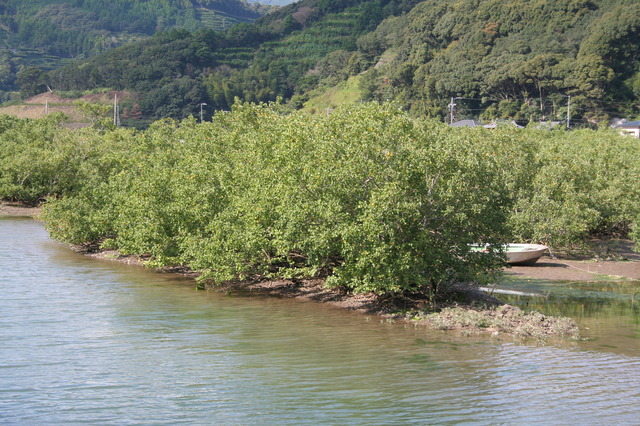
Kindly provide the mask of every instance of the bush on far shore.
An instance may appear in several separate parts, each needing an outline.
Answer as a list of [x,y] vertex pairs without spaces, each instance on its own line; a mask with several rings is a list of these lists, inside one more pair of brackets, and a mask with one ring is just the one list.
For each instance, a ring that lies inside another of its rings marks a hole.
[[[104,132],[88,129],[71,133],[45,121],[0,120],[0,197],[33,201],[48,196],[42,218],[54,238],[73,243],[98,243],[126,254],[149,255],[154,266],[183,264],[202,272],[202,278],[218,282],[256,277],[326,277],[327,284],[358,292],[395,293],[409,291],[434,295],[455,281],[483,282],[493,279],[503,266],[499,252],[494,257],[469,251],[470,243],[533,242],[561,245],[582,241],[595,234],[628,233],[637,221],[640,208],[640,143],[612,132],[576,131],[570,132],[506,129],[456,129],[431,121],[415,121],[392,105],[365,104],[336,110],[328,116],[308,116],[300,112],[281,114],[278,105],[237,104],[230,113],[218,113],[211,122],[200,124],[194,119],[155,122],[146,132],[120,129]],[[18,174],[26,163],[39,171],[38,179]],[[29,137],[17,137],[21,130],[30,131]],[[639,240],[636,229],[630,235]]]

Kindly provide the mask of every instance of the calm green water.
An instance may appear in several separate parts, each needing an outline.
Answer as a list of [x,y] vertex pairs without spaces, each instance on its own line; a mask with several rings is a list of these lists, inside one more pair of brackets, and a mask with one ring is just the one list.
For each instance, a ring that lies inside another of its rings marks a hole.
[[526,297],[499,295],[502,300],[529,310],[536,310],[546,314],[568,316],[574,318],[580,326],[582,336],[586,341],[579,345],[584,349],[603,350],[636,357],[640,355],[640,281],[578,282],[564,281],[557,282],[531,279],[517,279],[507,276],[504,283],[496,288],[522,291],[540,295],[536,297]]
[[[488,338],[461,338],[308,303],[260,297],[233,297],[194,290],[193,283],[137,268],[85,258],[52,241],[39,223],[28,219],[0,218],[0,424],[9,424],[426,424],[637,423],[640,415],[640,362],[637,317],[623,312],[627,346],[608,338],[610,324],[601,330],[593,326],[591,341],[541,347],[492,341]],[[588,319],[587,314],[579,319],[589,324],[609,324],[609,317]]]

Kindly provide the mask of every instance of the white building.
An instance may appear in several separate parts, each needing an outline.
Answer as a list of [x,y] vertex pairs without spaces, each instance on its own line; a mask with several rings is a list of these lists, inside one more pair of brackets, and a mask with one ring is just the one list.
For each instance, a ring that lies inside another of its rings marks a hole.
[[620,125],[616,128],[620,129],[621,133],[631,135],[637,138],[640,138],[640,121],[634,121],[630,122],[627,122]]

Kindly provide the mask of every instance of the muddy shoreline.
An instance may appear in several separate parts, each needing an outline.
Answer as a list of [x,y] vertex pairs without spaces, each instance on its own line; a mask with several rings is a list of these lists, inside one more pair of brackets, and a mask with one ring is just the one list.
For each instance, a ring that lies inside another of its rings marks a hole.
[[[505,269],[506,274],[519,277],[560,281],[601,281],[616,278],[635,280],[640,280],[640,253],[633,251],[633,241],[619,239],[604,241],[594,241],[589,251],[581,253],[558,252],[552,251],[544,255],[536,264],[529,266],[515,266]],[[12,202],[0,201],[0,216],[37,217],[40,208]],[[120,257],[117,253],[104,251],[98,257],[129,263],[142,263],[138,260]],[[286,284],[278,282],[267,288],[279,288]]]
[[12,202],[4,201],[0,200],[0,216],[32,217],[36,217],[41,210],[39,207],[35,207],[16,202]]
[[640,280],[640,253],[635,251],[633,241],[625,239],[615,239],[601,240],[595,239],[588,242],[586,246],[578,249],[557,251],[551,248],[535,265],[525,266],[514,266],[505,270],[506,274],[514,277],[540,279],[556,281],[599,281],[622,280]]
[[[275,297],[287,297],[309,302],[323,303],[342,309],[354,310],[362,313],[443,330],[453,330],[467,334],[489,334],[493,336],[504,336],[539,339],[553,337],[578,338],[577,326],[569,319],[546,317],[534,312],[524,313],[518,308],[510,306],[470,285],[457,285],[435,306],[419,295],[390,297],[382,297],[372,294],[352,294],[325,287],[322,279],[300,280],[256,280],[228,283],[222,286],[204,286],[207,290]],[[605,281],[613,279],[640,280],[640,253],[633,252],[633,243],[626,240],[612,240],[600,244],[602,256],[593,251],[588,255],[563,254],[549,253],[533,266],[515,266],[506,270],[506,274],[518,277],[559,281],[567,280],[582,281]],[[71,247],[76,251],[91,257],[105,261],[113,261],[143,267],[146,259],[133,256],[123,256],[115,251],[86,252],[82,247]],[[14,203],[0,202],[0,216],[38,217],[39,209]],[[198,274],[182,268],[162,268],[157,272],[176,274],[195,279]]]
[[[534,311],[526,312],[517,307],[511,306],[471,285],[459,284],[452,287],[448,293],[434,304],[421,295],[387,296],[383,297],[373,294],[353,294],[326,287],[322,279],[294,280],[267,280],[255,279],[215,286],[205,284],[200,287],[207,291],[224,292],[229,294],[252,295],[263,297],[293,298],[303,302],[322,303],[336,308],[356,311],[366,315],[379,317],[381,320],[401,322],[415,326],[467,335],[489,335],[492,339],[518,341],[534,341],[543,343],[551,339],[579,339],[579,330],[575,321],[569,318],[546,316]],[[103,251],[83,254],[100,260],[122,262],[143,267],[145,259],[131,256],[121,256],[115,251]],[[163,268],[155,270],[160,273],[177,274],[195,279],[198,275],[192,271],[179,268]]]

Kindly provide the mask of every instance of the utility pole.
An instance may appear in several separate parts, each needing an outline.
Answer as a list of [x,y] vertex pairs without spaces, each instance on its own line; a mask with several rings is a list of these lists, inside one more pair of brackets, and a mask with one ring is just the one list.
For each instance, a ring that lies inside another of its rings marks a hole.
[[203,123],[203,106],[205,106],[208,104],[204,103],[200,103],[200,123]]
[[451,100],[449,105],[448,106],[450,113],[450,123],[451,125],[454,121],[454,113],[456,104],[455,104],[454,100],[459,98],[451,97]]
[[571,96],[569,95],[567,95],[568,99],[567,108],[567,112],[566,125],[567,129],[570,128],[570,106]]
[[114,98],[113,117],[113,121],[115,126],[117,127],[121,126],[120,125],[119,113],[118,108],[117,94],[118,93],[114,94]]

